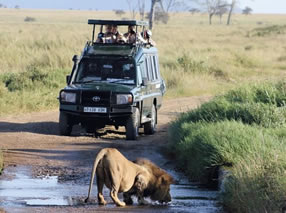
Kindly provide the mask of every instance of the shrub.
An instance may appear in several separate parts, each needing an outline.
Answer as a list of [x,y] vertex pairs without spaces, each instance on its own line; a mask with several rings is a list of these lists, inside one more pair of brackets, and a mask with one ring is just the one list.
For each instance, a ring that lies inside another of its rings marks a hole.
[[248,56],[240,54],[235,54],[234,57],[235,57],[234,61],[237,66],[239,66],[247,68],[251,68],[255,67],[255,64],[257,64],[248,57]]
[[204,61],[197,61],[193,59],[186,54],[183,54],[183,56],[177,58],[177,62],[180,67],[186,72],[199,72],[201,73],[208,72],[208,68]]
[[242,87],[238,89],[229,91],[224,97],[229,101],[231,102],[248,103],[259,103],[272,104],[277,106],[278,107],[285,106],[286,100],[286,83],[282,81],[275,84],[267,83],[262,84],[253,86],[251,87],[248,86]]
[[261,37],[268,36],[272,34],[285,34],[286,26],[286,25],[272,25],[270,26],[269,26],[258,28],[253,29],[250,33],[249,31],[249,35]]
[[240,122],[231,121],[205,122],[202,121],[197,123],[190,122],[174,123],[172,125],[169,132],[170,141],[169,148],[177,154],[180,167],[183,168],[192,179],[201,180],[207,176],[207,168],[224,165],[235,165],[247,156],[254,156],[265,148],[275,148],[274,141],[277,142],[277,139],[269,134],[263,132],[261,128],[248,126]]
[[[40,69],[36,67],[31,66],[27,71],[20,73],[6,73],[0,74],[0,91],[4,91],[0,97],[0,109],[1,107],[0,115],[10,113],[28,112],[41,110],[48,109],[52,109],[58,106],[58,101],[56,98],[58,95],[59,89],[65,87],[65,77],[71,70],[46,70]],[[3,85],[1,88],[1,84]]]
[[286,181],[285,177],[286,165],[286,146],[285,119],[286,115],[285,98],[285,83],[281,82],[276,84],[264,84],[251,87],[245,87],[233,90],[222,96],[217,97],[208,103],[204,104],[198,109],[182,114],[176,121],[172,122],[168,132],[169,136],[168,151],[175,155],[179,167],[185,171],[190,178],[204,182],[213,176],[214,168],[225,166],[230,167],[231,172],[225,182],[225,186],[222,195],[223,202],[229,212],[280,212],[283,204],[285,206],[286,188]]
[[125,14],[125,11],[123,10],[115,9],[113,10],[116,15],[120,17]]
[[36,20],[36,18],[27,16],[28,17],[25,17],[24,21],[27,22],[35,22]]
[[[166,12],[159,10],[155,10],[154,19],[157,22],[162,22],[163,24],[167,24],[169,20],[169,14]],[[150,16],[150,13],[146,13],[146,17],[145,18],[149,20]]]
[[253,124],[260,125],[264,127],[274,127],[281,126],[285,125],[286,121],[286,108],[278,108],[274,105],[272,105],[261,103],[237,103],[228,101],[222,97],[218,97],[212,101],[204,104],[199,108],[184,114],[178,122],[197,122],[201,121],[214,122],[228,120],[233,120],[240,121],[246,124]]
[[[285,155],[281,152],[285,150],[285,144],[282,148],[279,143],[275,146],[264,150],[260,150],[261,156],[252,157],[252,159],[247,156],[233,167],[231,177],[226,182],[225,187],[225,191],[223,194],[223,202],[229,212],[252,212],[256,213],[265,212],[281,212],[282,207],[285,206],[286,188],[285,171],[286,167],[285,162]],[[277,140],[275,140],[273,144],[277,142]]]
[[36,67],[29,67],[27,71],[20,73],[8,73],[2,74],[2,80],[10,92],[14,91],[28,89],[32,89],[43,84],[45,84],[48,74],[41,70],[40,70]]

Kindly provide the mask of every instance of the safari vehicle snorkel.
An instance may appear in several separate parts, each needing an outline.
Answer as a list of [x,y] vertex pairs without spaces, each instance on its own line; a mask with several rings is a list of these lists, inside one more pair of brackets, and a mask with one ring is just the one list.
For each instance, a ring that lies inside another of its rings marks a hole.
[[[91,40],[87,42],[79,58],[76,54],[73,59],[74,64],[71,74],[66,78],[67,86],[60,91],[59,99],[60,103],[59,128],[61,135],[71,135],[73,125],[80,124],[84,127],[87,133],[95,133],[98,128],[102,128],[106,125],[112,125],[116,127],[123,126],[126,128],[126,138],[129,140],[137,139],[140,127],[144,127],[144,134],[152,134],[156,131],[157,117],[157,110],[161,107],[162,97],[165,92],[165,84],[160,75],[158,59],[158,50],[143,39],[138,31],[139,26],[143,33],[148,24],[145,22],[133,20],[129,21],[101,20],[88,20],[88,24],[93,25],[92,36]],[[134,28],[135,34],[132,31],[134,38],[127,40],[117,31],[117,26],[126,26],[128,27],[128,32]],[[114,32],[103,32],[103,26],[116,26]],[[95,34],[96,25],[100,25],[100,30],[96,39]]]

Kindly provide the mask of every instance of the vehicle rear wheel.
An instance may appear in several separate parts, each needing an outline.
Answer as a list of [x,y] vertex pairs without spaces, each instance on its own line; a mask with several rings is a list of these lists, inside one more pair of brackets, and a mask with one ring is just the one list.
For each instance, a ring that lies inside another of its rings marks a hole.
[[153,104],[151,112],[151,121],[144,124],[144,134],[150,135],[155,133],[156,132],[157,124],[157,110],[154,104]]
[[126,139],[129,140],[136,140],[138,137],[139,133],[140,113],[138,108],[135,108],[135,111],[128,119],[125,126],[126,130]]
[[62,112],[60,112],[59,119],[59,131],[60,135],[69,136],[71,134],[73,125],[71,123],[71,118],[66,113]]

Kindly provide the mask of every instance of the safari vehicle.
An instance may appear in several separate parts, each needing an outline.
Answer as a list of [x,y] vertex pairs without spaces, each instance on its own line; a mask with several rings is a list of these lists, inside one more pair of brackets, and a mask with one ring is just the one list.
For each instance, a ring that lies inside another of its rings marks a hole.
[[59,122],[59,130],[61,135],[70,135],[72,131],[72,126],[79,124],[86,129],[87,133],[95,133],[97,129],[106,127],[104,125],[114,125],[117,130],[119,126],[125,126],[127,140],[136,140],[138,136],[139,128],[143,126],[145,134],[154,134],[156,130],[157,120],[157,112],[162,103],[162,97],[165,92],[165,84],[160,75],[158,59],[158,49],[147,43],[137,42],[131,44],[125,43],[99,43],[95,42],[95,26],[99,25],[101,34],[103,26],[107,25],[126,26],[135,26],[136,34],[139,28],[143,31],[148,26],[146,22],[133,20],[129,21],[93,20],[88,20],[88,24],[93,25],[92,40],[88,41],[80,57],[75,55],[73,59],[74,64],[71,74],[66,77],[67,86],[61,90],[59,96],[60,107]]

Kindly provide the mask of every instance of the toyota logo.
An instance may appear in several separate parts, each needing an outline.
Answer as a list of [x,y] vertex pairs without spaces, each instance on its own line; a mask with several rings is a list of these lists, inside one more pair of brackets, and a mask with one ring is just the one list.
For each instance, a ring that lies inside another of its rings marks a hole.
[[99,96],[96,96],[92,97],[92,100],[95,102],[99,102],[100,101],[100,97]]

